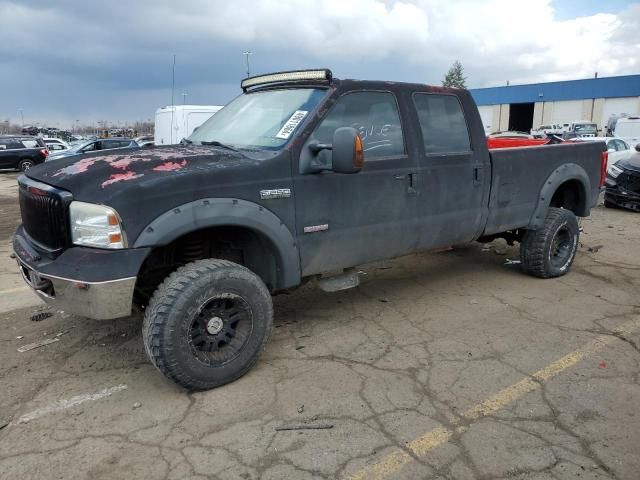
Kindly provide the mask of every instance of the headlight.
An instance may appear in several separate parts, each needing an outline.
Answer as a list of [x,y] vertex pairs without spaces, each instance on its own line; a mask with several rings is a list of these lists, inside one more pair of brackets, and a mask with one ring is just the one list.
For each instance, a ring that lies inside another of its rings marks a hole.
[[615,179],[616,178],[622,173],[623,173],[623,170],[615,165],[616,164],[613,164],[608,167],[607,172],[608,175]]
[[72,201],[69,208],[70,214],[71,234],[72,242],[77,245],[111,249],[118,249],[125,248],[126,244],[125,236],[120,223],[120,219],[116,211],[106,206],[76,201]]

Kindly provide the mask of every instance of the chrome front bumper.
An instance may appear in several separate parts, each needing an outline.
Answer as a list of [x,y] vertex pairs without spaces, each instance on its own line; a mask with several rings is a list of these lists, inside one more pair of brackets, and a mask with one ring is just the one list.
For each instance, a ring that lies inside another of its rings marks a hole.
[[39,273],[18,259],[18,265],[24,280],[44,301],[55,309],[94,319],[113,319],[131,315],[133,295],[136,281],[136,276],[100,282],[90,282],[58,277]]

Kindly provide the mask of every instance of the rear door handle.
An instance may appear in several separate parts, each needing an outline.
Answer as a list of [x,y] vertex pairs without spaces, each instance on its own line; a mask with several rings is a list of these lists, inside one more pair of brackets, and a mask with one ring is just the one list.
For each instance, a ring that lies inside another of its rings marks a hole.
[[411,173],[407,176],[409,176],[409,180],[408,191],[409,194],[417,194],[417,189],[418,179],[419,177],[417,173]]
[[478,186],[482,184],[482,171],[483,167],[481,166],[475,166],[473,172],[473,185]]

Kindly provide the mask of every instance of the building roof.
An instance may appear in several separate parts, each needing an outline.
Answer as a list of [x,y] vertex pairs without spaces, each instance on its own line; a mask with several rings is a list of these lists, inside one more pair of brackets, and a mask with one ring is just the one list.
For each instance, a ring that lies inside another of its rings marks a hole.
[[577,100],[598,98],[627,97],[640,97],[640,74],[623,76],[596,78],[566,81],[472,89],[470,89],[471,94],[478,105],[487,105],[549,101]]

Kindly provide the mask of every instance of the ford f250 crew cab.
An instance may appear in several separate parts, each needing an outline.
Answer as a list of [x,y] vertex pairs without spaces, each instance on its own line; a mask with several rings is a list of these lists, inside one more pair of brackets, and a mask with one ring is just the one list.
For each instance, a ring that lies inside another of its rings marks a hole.
[[149,359],[165,376],[190,389],[208,389],[235,380],[253,367],[271,334],[273,314],[271,294],[295,287],[310,279],[329,292],[358,285],[357,265],[455,244],[499,238],[520,243],[523,272],[545,279],[567,274],[577,252],[579,232],[576,216],[585,217],[598,199],[606,167],[602,144],[594,143],[488,150],[480,117],[470,94],[464,90],[382,81],[337,80],[327,69],[261,75],[242,80],[243,93],[200,127],[182,145],[81,156],[35,166],[18,179],[22,221],[13,243],[20,269],[27,283],[52,307],[99,320],[130,315],[135,307],[144,310],[143,339]]

